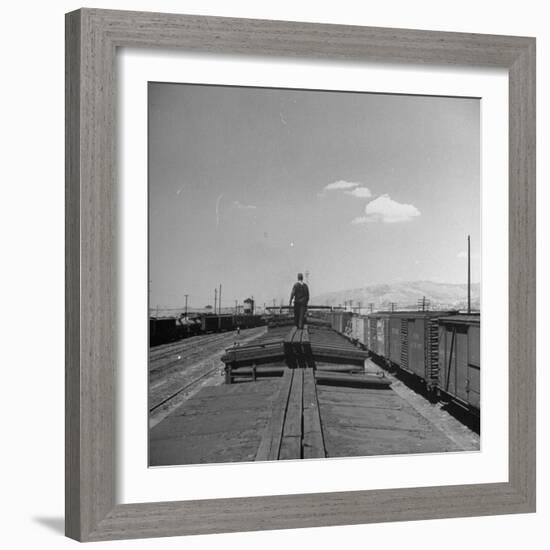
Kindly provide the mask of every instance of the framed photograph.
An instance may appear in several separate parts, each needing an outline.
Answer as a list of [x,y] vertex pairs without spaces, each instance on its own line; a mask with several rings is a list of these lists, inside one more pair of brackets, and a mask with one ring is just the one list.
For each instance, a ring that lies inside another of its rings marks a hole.
[[84,9],[66,15],[66,535],[85,541],[535,512],[535,44],[533,38]]

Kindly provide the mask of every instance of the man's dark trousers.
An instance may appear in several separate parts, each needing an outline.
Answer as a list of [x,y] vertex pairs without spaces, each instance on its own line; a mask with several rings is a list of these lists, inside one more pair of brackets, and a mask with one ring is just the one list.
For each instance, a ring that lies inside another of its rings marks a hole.
[[303,329],[306,317],[307,304],[295,301],[294,306],[294,317],[296,328]]

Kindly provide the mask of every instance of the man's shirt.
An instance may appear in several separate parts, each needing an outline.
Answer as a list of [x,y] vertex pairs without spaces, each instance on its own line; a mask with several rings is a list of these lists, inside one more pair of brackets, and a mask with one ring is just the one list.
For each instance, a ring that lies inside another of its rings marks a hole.
[[307,284],[299,281],[293,285],[290,300],[291,302],[294,297],[295,303],[300,304],[307,304],[309,300],[309,290]]

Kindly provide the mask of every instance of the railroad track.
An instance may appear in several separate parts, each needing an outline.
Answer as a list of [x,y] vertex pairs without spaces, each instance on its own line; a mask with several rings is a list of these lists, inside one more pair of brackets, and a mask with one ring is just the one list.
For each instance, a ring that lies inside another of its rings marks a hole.
[[214,352],[224,345],[224,340],[217,340],[213,342],[205,342],[192,348],[173,352],[168,356],[155,361],[149,371],[149,378],[150,384],[154,384],[160,379],[174,370],[179,370],[200,361],[204,356]]
[[150,413],[152,413],[179,395],[195,386],[203,380],[215,372],[215,371],[220,369],[219,365],[217,365],[209,369],[205,372],[193,380],[177,389],[176,391],[170,394],[165,398],[158,402],[149,409]]
[[178,342],[152,348],[149,353],[150,363],[150,367],[164,358],[187,352],[203,345],[205,342],[212,343],[222,340],[227,339],[229,333],[219,333],[221,334],[199,335],[186,338],[179,341]]
[[[236,335],[232,332],[218,334],[193,337],[194,342],[189,342],[190,338],[180,342],[179,346],[171,344],[169,349],[150,358],[149,385],[149,410],[151,423],[155,425],[181,404],[188,394],[198,388],[214,376],[223,366],[220,359],[226,348],[234,344]],[[242,330],[238,341],[244,344],[261,336],[265,331],[265,327]]]
[[241,342],[248,341],[251,335],[255,336],[262,333],[257,330],[262,331],[263,327],[243,330],[237,340],[235,332],[228,332],[219,334],[203,335],[188,338],[179,342],[175,345],[171,344],[169,349],[164,350],[160,353],[150,352],[149,359],[149,369],[150,377],[159,374],[162,370],[179,365],[183,362],[187,364],[191,363],[206,352],[210,350],[217,350],[221,345],[226,346],[232,345],[237,341]]

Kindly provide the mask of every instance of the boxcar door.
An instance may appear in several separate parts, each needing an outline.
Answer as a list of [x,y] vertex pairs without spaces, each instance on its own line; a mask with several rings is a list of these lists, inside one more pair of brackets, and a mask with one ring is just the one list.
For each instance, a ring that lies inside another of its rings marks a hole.
[[409,327],[408,331],[409,339],[409,369],[422,379],[425,379],[424,343],[424,319],[414,319],[409,321]]
[[440,329],[440,389],[446,393],[451,395],[455,394],[456,382],[456,327],[449,325],[442,325]]

